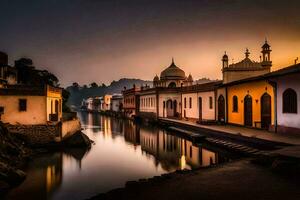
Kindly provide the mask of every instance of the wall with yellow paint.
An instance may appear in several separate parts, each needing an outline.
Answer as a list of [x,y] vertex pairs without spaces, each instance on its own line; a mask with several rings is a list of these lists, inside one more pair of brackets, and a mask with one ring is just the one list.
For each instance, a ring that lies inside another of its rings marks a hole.
[[[0,98],[0,106],[4,108],[4,112],[1,116],[1,121],[5,123],[9,123],[14,125],[19,124],[29,125],[46,124],[47,120],[46,115],[46,97],[44,96],[30,96],[26,95],[22,96],[20,95],[16,96],[10,95],[1,95]],[[26,111],[19,111],[19,99],[23,99],[27,101],[27,107]]]
[[[274,89],[267,81],[263,80],[257,80],[259,81],[254,81],[231,86],[227,86],[228,100],[228,122],[234,124],[244,125],[244,100],[245,96],[250,95],[252,98],[252,122],[253,122],[252,126],[255,127],[255,122],[261,122],[261,98],[264,93],[268,93],[271,97],[271,125],[274,125],[274,117],[275,119],[274,110]],[[235,94],[238,98],[238,110],[237,112],[233,112],[233,97]],[[259,124],[260,127],[260,123],[256,123]]]

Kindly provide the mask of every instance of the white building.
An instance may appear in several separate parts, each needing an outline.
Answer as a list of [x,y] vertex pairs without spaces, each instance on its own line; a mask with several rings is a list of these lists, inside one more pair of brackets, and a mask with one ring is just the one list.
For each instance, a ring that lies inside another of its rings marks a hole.
[[215,121],[216,119],[216,91],[217,87],[221,84],[221,81],[215,81],[217,82],[213,82],[196,85],[185,87],[182,88],[182,117],[184,118],[193,120],[201,122],[210,121]]
[[123,96],[120,94],[114,94],[113,96],[112,94],[111,103],[110,110],[114,111],[115,112],[121,112],[123,108]]
[[190,74],[187,78],[185,75],[185,72],[181,69],[175,65],[174,60],[173,58],[172,61],[171,65],[161,72],[160,77],[160,78],[156,75],[153,80],[153,86],[156,87],[165,87],[172,88],[191,85],[193,84],[193,79],[191,75]]
[[276,104],[277,121],[277,132],[284,133],[293,133],[300,134],[300,63],[271,73],[265,76],[274,83],[276,90]]
[[191,75],[187,77],[185,76],[185,72],[181,69],[175,65],[173,58],[171,65],[162,71],[160,75],[160,78],[156,75],[153,80],[153,84],[154,88],[142,88],[140,93],[139,114],[140,116],[148,118],[159,118],[157,117],[166,118],[164,117],[173,118],[181,118],[181,95],[180,88],[184,86],[193,85],[193,79]]

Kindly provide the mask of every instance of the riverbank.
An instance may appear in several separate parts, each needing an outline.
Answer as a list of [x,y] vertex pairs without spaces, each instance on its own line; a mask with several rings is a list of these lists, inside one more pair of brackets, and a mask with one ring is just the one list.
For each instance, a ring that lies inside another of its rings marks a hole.
[[291,176],[291,174],[274,172],[271,168],[271,166],[253,164],[251,160],[247,159],[232,162],[214,167],[189,171],[176,172],[149,179],[142,179],[136,182],[132,181],[127,183],[125,188],[116,189],[104,194],[101,194],[90,199],[93,200],[103,199],[108,200],[119,199],[126,200],[143,199],[147,200],[160,199],[205,199],[209,200],[214,199],[242,199],[246,200],[261,199],[279,199],[300,199],[299,182],[299,176]]
[[27,163],[35,157],[42,154],[49,152],[62,151],[70,153],[77,149],[90,149],[92,142],[86,135],[79,131],[66,138],[62,141],[58,142],[43,143],[43,146],[39,145],[35,145],[27,142],[28,140],[22,134],[12,133],[7,129],[5,125],[1,123],[0,126],[0,197],[6,193],[11,189],[21,184],[26,178],[26,174],[23,170]]

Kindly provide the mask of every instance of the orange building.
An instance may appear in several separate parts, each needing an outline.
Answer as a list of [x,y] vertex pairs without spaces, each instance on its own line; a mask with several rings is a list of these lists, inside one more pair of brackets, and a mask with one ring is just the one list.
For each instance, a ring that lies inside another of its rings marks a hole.
[[274,100],[275,88],[266,80],[261,76],[228,83],[230,84],[225,85],[227,89],[227,122],[230,124],[236,124],[245,126],[250,127],[261,128],[269,130],[275,125],[275,105]]

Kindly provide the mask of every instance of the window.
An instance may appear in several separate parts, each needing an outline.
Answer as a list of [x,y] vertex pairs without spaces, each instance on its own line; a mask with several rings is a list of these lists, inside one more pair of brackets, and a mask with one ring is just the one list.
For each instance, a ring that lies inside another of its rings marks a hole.
[[27,100],[25,99],[19,99],[19,111],[26,111],[27,109]]
[[283,113],[297,113],[297,96],[296,92],[292,89],[288,88],[290,89],[285,90],[283,94]]
[[192,98],[190,96],[189,101],[189,108],[192,108]]
[[192,146],[190,146],[190,158],[192,158]]
[[0,108],[0,114],[4,114],[4,107],[2,105]]
[[184,108],[186,108],[186,102],[187,104],[186,99],[186,98],[184,98]]
[[233,96],[233,112],[238,112],[238,97],[237,96]]
[[212,109],[213,109],[213,98],[211,97],[209,97],[209,108]]

